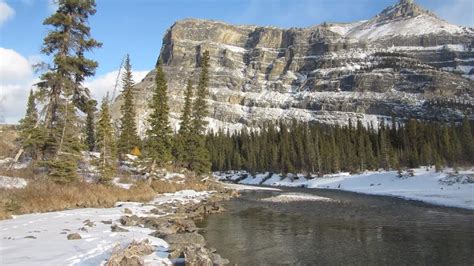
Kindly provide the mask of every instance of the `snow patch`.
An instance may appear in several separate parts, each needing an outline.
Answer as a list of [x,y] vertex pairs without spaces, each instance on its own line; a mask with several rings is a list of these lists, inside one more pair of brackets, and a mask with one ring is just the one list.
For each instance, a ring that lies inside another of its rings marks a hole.
[[290,202],[309,201],[323,201],[327,202],[334,201],[333,199],[325,197],[318,196],[310,194],[302,193],[288,193],[284,194],[280,194],[280,195],[262,199],[262,201],[271,202]]
[[4,176],[0,176],[0,188],[5,188],[9,189],[14,188],[22,188],[26,186],[27,185],[27,181],[25,179],[21,178]]

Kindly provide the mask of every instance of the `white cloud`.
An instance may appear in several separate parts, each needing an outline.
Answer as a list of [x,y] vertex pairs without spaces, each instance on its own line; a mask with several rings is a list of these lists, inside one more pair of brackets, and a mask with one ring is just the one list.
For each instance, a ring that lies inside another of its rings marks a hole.
[[15,10],[12,8],[5,2],[1,0],[0,1],[0,27],[8,20],[12,18],[15,14]]
[[0,123],[16,123],[24,114],[28,92],[36,81],[35,78],[30,61],[26,58],[14,50],[0,47]]
[[[85,82],[85,86],[89,88],[93,97],[100,102],[105,95],[109,92],[110,97],[113,95],[118,73],[118,70],[117,70],[98,76],[97,76]],[[150,71],[133,71],[133,75],[135,83],[140,82],[146,75]],[[119,95],[122,89],[120,82],[121,80],[119,76],[119,83],[115,92],[115,96]]]
[[0,47],[0,84],[13,83],[21,83],[32,76],[33,71],[29,60],[22,56],[22,55],[11,49],[7,49]]
[[[32,65],[41,61],[41,57],[37,55],[30,56],[28,59],[15,51],[11,49],[0,48],[0,123],[17,123],[24,115],[26,103],[29,91],[38,80],[33,71]],[[118,71],[116,70],[92,78],[86,81],[84,85],[90,89],[92,96],[100,102],[107,92],[112,96],[117,77]],[[150,71],[134,71],[133,76],[136,83],[140,82],[146,75]],[[118,84],[116,91],[116,96],[122,91],[121,84]]]

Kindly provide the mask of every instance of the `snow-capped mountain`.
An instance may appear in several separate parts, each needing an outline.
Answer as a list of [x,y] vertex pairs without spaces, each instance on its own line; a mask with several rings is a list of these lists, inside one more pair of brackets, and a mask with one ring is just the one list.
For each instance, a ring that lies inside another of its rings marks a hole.
[[[233,130],[245,127],[257,127],[262,121],[296,119],[302,121],[317,121],[325,123],[347,123],[349,119],[375,123],[392,116],[406,118],[413,117],[427,119],[460,119],[465,113],[472,114],[474,102],[474,33],[473,29],[450,24],[409,0],[402,0],[369,20],[347,24],[327,23],[307,28],[278,29],[273,27],[239,26],[208,20],[187,19],[176,22],[165,34],[160,54],[168,80],[172,122],[176,125],[183,102],[185,86],[188,78],[198,80],[200,55],[207,49],[211,55],[209,111],[210,129],[225,128]],[[146,127],[147,100],[151,97],[155,74],[152,70],[144,80],[135,86],[139,124],[142,132]],[[113,107],[117,118],[121,102],[121,96]]]
[[328,28],[346,38],[351,38],[360,41],[374,41],[401,37],[418,36],[433,34],[454,34],[458,35],[463,34],[473,34],[473,30],[463,27],[451,24],[439,18],[434,14],[420,7],[410,0],[405,0],[396,5],[390,7],[381,12],[379,15],[367,21],[345,24],[333,24]]

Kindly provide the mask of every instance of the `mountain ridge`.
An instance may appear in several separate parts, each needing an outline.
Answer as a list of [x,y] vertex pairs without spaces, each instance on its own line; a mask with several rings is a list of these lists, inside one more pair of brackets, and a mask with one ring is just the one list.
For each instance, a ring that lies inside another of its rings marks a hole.
[[[182,102],[185,83],[188,78],[196,79],[201,54],[205,49],[211,53],[210,115],[208,119],[213,130],[220,128],[235,130],[245,127],[257,127],[262,121],[295,119],[307,122],[316,121],[323,123],[344,124],[350,119],[359,119],[374,123],[384,120],[393,115],[404,118],[459,120],[464,113],[471,114],[473,104],[474,54],[472,50],[474,34],[471,29],[447,23],[410,1],[403,1],[384,10],[377,16],[367,21],[344,24],[323,24],[305,28],[294,28],[284,29],[251,25],[236,26],[223,22],[198,19],[186,19],[175,22],[165,34],[160,54],[168,78],[172,121],[176,129]],[[155,71],[151,71],[144,80],[135,86],[138,114],[137,118],[142,129],[146,127],[146,100],[153,86]],[[435,29],[427,33],[424,26],[418,34],[407,34],[406,29],[413,30],[408,26],[393,31],[377,32],[380,27],[408,21],[420,24],[420,20],[427,23],[435,23]],[[378,18],[388,15],[385,13],[402,15],[379,25]],[[121,100],[119,96],[114,108],[116,118]],[[352,34],[342,29],[341,25],[352,26]],[[354,35],[354,28],[360,31],[368,31],[360,35]],[[371,34],[380,35],[375,38],[368,38]]]

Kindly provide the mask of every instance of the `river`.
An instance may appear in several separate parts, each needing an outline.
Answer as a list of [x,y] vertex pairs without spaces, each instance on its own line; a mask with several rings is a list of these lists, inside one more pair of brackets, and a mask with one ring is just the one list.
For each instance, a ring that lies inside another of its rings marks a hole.
[[[340,191],[294,188],[282,188],[281,191],[242,191],[242,196],[225,203],[226,212],[209,216],[198,224],[210,247],[216,248],[218,253],[230,260],[231,265],[425,265],[474,265],[474,211],[461,209],[441,207],[418,202],[389,197],[365,195]],[[289,193],[303,193],[332,199],[327,201],[269,202],[262,199]]]

